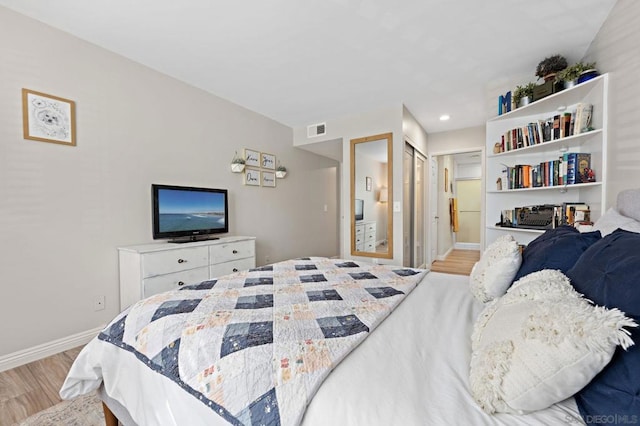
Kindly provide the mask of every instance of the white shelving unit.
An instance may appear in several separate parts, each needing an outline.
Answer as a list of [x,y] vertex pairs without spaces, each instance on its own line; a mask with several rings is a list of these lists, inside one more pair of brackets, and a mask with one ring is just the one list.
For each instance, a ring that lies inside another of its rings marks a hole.
[[[495,225],[500,221],[500,211],[526,206],[544,204],[561,204],[565,202],[581,202],[589,205],[591,212],[591,220],[595,221],[606,209],[606,199],[607,159],[608,75],[604,74],[598,77],[489,120],[486,125],[486,186],[485,245],[490,244],[501,235],[512,234],[520,244],[527,244],[544,231],[514,228],[504,228]],[[591,167],[596,173],[596,182],[570,185],[498,190],[496,182],[504,165],[513,166],[520,164],[536,164],[557,159],[565,152],[582,152],[591,154]],[[593,104],[592,125],[594,130],[576,135],[505,152],[493,154],[494,144],[500,141],[503,134],[508,130],[573,109],[580,102]]]

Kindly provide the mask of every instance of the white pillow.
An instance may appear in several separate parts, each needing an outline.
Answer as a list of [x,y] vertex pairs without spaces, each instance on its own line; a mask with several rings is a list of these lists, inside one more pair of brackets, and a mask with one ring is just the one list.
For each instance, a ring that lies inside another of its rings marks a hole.
[[618,310],[595,306],[572,288],[568,278],[558,270],[542,270],[528,275],[517,281],[504,296],[487,305],[475,324],[472,336],[472,353],[470,373],[471,390],[474,398],[486,413],[505,412],[521,414],[546,408],[573,395],[591,381],[610,361],[617,345],[621,345],[625,349],[634,344],[628,332],[621,327],[637,327],[636,323]]
[[521,265],[522,259],[518,244],[511,235],[505,235],[497,239],[491,244],[486,249],[479,261],[475,263],[470,274],[470,291],[476,299],[482,302],[487,302],[503,295],[512,282]]
[[611,233],[619,228],[633,232],[640,233],[640,223],[632,218],[622,215],[614,208],[610,208],[596,221],[593,227],[593,230],[599,230],[603,237]]

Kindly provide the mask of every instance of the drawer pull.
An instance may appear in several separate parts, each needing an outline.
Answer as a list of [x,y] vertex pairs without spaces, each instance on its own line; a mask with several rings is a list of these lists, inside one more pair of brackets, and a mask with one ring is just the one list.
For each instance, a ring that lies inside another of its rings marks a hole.
[[178,263],[186,263],[187,261],[188,260],[182,259],[178,259]]
[[233,271],[234,272],[238,272],[238,269],[237,268],[233,268],[232,272]]
[[239,252],[237,250],[233,250],[232,252],[233,254],[237,254]]
[[178,284],[178,286],[183,286],[185,283],[183,281],[179,281]]

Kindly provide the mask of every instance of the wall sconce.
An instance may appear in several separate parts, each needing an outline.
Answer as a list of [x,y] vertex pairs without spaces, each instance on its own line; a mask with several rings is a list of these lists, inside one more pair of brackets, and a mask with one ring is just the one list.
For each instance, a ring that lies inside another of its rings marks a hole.
[[384,203],[388,202],[388,190],[386,187],[382,187],[379,192],[378,200],[380,203]]

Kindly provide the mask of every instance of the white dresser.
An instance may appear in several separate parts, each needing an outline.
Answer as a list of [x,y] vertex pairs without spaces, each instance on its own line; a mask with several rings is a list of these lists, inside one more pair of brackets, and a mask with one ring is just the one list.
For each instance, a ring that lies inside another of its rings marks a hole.
[[212,278],[255,267],[255,237],[227,237],[218,239],[178,244],[174,243],[156,243],[123,247],[119,247],[120,309],[124,309],[137,301],[155,294],[176,289],[184,285],[194,284]]
[[376,248],[376,221],[360,221],[356,223],[355,227],[356,251],[375,252]]

